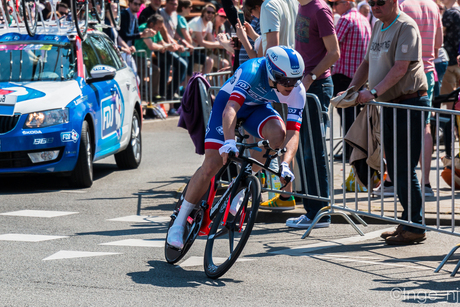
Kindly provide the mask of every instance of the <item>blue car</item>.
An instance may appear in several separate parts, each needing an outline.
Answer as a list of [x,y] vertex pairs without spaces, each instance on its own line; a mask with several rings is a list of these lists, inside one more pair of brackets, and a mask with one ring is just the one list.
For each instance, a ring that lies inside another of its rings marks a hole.
[[86,39],[82,41],[75,35],[62,28],[38,30],[34,37],[29,37],[25,30],[12,27],[0,30],[0,175],[38,173],[60,173],[68,177],[73,187],[90,187],[93,182],[93,162],[114,154],[119,169],[134,169],[140,165],[142,154],[141,138],[142,116],[141,102],[135,74],[124,62],[118,50],[104,33],[96,31],[89,31]]

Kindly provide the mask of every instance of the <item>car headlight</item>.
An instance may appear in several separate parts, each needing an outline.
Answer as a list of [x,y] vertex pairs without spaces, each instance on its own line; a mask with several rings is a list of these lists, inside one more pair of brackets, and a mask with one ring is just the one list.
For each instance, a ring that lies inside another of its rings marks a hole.
[[58,109],[46,111],[30,113],[24,125],[24,129],[33,128],[42,128],[60,124],[69,123],[69,111],[67,107],[62,109]]

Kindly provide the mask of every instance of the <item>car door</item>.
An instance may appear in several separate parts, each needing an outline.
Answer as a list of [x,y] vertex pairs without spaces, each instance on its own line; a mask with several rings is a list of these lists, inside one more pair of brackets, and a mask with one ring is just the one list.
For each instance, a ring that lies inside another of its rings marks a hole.
[[115,81],[118,85],[121,91],[124,102],[125,113],[126,115],[125,119],[123,122],[123,133],[121,143],[126,146],[130,139],[131,124],[133,112],[136,100],[139,99],[138,91],[137,86],[136,77],[132,70],[126,64],[122,59],[120,53],[115,49],[114,45],[108,37],[104,36],[100,36],[101,40],[106,44],[106,49],[111,55],[116,65],[117,73],[115,79]]
[[[120,145],[123,135],[123,123],[125,119],[125,110],[123,94],[117,81],[118,70],[114,79],[95,82],[91,82],[91,86],[94,90],[96,94],[96,98],[97,102],[95,126],[96,132],[96,139],[95,160],[97,160],[114,153],[120,149]],[[98,60],[96,65],[107,65],[119,70],[120,66],[107,49],[107,46],[100,35],[89,35],[83,44],[84,51],[86,47],[88,52],[93,52]],[[85,64],[88,74],[94,66],[89,67]]]

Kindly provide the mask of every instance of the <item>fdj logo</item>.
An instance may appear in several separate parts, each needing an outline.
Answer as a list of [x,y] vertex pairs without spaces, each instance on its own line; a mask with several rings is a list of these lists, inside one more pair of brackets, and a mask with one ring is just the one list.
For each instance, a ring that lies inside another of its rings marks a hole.
[[104,128],[102,129],[107,129],[113,126],[114,119],[113,112],[113,105],[109,105],[109,106],[104,107],[103,112],[104,124]]
[[79,135],[74,129],[70,132],[62,132],[61,135],[61,141],[64,142],[72,142],[72,140],[75,144],[77,142],[79,138]]

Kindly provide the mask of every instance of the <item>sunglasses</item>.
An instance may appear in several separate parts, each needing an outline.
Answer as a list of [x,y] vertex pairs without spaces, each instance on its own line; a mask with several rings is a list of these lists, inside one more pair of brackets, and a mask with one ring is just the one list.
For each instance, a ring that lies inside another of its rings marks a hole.
[[296,78],[278,77],[277,79],[277,83],[285,87],[295,87],[297,86],[301,83],[302,77],[300,78]]
[[374,7],[375,5],[380,6],[384,6],[386,2],[386,0],[383,0],[373,1],[372,0],[368,2],[368,3],[370,7]]
[[213,14],[213,15],[217,12],[213,11],[206,11],[207,14]]

